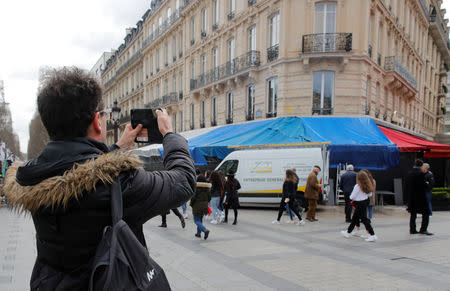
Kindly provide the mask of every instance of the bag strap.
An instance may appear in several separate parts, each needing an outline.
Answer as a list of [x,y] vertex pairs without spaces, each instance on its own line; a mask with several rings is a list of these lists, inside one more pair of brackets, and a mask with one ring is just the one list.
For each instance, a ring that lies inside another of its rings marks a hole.
[[122,219],[123,215],[123,203],[122,196],[121,183],[119,178],[117,178],[116,182],[112,184],[111,189],[111,209],[112,221],[112,225],[114,225]]

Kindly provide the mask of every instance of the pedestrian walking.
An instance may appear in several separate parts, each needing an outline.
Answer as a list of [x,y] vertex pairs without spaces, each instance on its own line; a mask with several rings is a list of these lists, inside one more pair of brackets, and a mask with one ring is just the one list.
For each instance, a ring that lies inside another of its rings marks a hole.
[[306,219],[311,222],[318,221],[318,219],[316,219],[316,213],[317,203],[319,198],[319,194],[320,186],[318,182],[317,176],[321,169],[319,166],[315,165],[312,172],[309,175],[307,179],[305,191],[304,196],[308,201],[308,210],[306,215]]
[[350,224],[347,231],[341,231],[341,233],[344,237],[349,238],[351,234],[359,220],[363,223],[366,229],[370,233],[369,237],[364,240],[368,242],[373,242],[377,240],[377,236],[376,236],[372,227],[370,221],[367,217],[367,207],[369,203],[369,198],[372,194],[374,190],[374,186],[372,181],[366,171],[359,171],[357,174],[357,183],[354,188],[349,198],[354,201],[355,207],[356,207]]
[[368,213],[368,217],[371,221],[372,220],[374,207],[376,203],[376,181],[373,177],[369,170],[362,170],[366,172],[372,182],[374,187],[373,190],[372,194],[369,198]]
[[431,217],[432,215],[432,203],[431,201],[432,191],[435,182],[433,173],[428,169],[430,169],[430,165],[428,163],[424,163],[422,167],[422,171],[423,170],[425,174],[426,192],[426,196],[428,204],[430,215]]
[[[405,184],[405,191],[408,196],[408,207],[407,209],[410,213],[410,234],[415,234],[419,233],[427,235],[433,235],[433,233],[428,232],[428,228],[430,211],[426,197],[426,193],[427,185],[425,179],[425,174],[422,167],[424,162],[418,158],[415,162],[415,166],[409,171],[406,177]],[[421,227],[418,233],[416,227],[416,219],[418,213],[422,214],[422,218]]]
[[[179,218],[181,225],[184,230],[185,227],[185,221],[183,216],[176,207],[170,210]],[[161,226],[160,224],[159,227],[167,228],[167,214],[171,213],[169,212],[168,212],[161,214],[162,220]]]
[[[123,204],[123,219],[128,225],[142,246],[146,247],[143,229],[143,224],[150,219],[189,200],[194,195],[195,183],[195,170],[186,139],[172,130],[171,119],[166,110],[156,110],[158,126],[163,137],[164,161],[165,171],[144,171],[140,158],[125,150],[134,146],[135,137],[147,136],[148,132],[138,125],[134,130],[130,124],[126,125],[122,136],[117,143],[109,147],[105,144],[108,119],[110,115],[103,102],[101,88],[96,79],[83,70],[76,68],[63,68],[49,71],[44,76],[39,87],[37,99],[37,107],[44,126],[49,134],[50,140],[40,155],[24,164],[14,164],[7,173],[4,191],[8,195],[9,203],[16,211],[30,211],[36,231],[36,245],[37,255],[30,281],[30,290],[88,290],[93,258],[94,254],[107,226],[111,226],[111,187],[115,181],[120,180]],[[153,245],[154,250],[164,251],[163,246]]]
[[289,204],[290,209],[295,213],[299,220],[296,225],[303,225],[306,223],[302,219],[299,210],[299,206],[298,202],[295,197],[296,191],[295,186],[298,182],[294,172],[289,168],[286,172],[285,180],[283,186],[282,198],[280,204],[277,219],[271,222],[274,224],[280,224],[280,220],[284,210],[286,204]]
[[228,211],[231,207],[234,211],[234,220],[233,225],[237,225],[238,210],[237,210],[240,205],[239,202],[238,190],[242,187],[241,186],[239,182],[234,176],[234,172],[229,172],[227,175],[227,180],[225,185],[226,197],[226,201],[224,202],[225,210],[225,218],[223,222],[226,223],[228,222]]
[[345,221],[348,223],[352,222],[351,221],[352,207],[350,203],[350,195],[356,183],[356,173],[354,170],[354,166],[350,164],[346,166],[346,171],[341,177],[339,184],[339,188],[343,191],[345,202]]
[[213,171],[210,176],[210,182],[212,186],[211,189],[211,198],[210,205],[212,212],[212,218],[211,223],[214,224],[218,224],[221,220],[221,212],[219,209],[220,198],[222,194],[224,191],[224,185],[222,184],[222,180],[218,172],[217,171]]
[[199,182],[198,180],[195,195],[191,198],[190,205],[192,207],[194,223],[197,225],[197,231],[195,234],[195,236],[200,238],[202,231],[204,234],[205,241],[208,237],[210,232],[203,224],[203,216],[208,214],[208,204],[211,199],[211,184],[207,182]]

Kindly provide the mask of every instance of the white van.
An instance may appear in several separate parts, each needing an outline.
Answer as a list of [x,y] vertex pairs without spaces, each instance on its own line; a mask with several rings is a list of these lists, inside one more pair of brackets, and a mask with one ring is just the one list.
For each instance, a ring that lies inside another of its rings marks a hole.
[[220,170],[224,173],[235,172],[235,178],[240,182],[239,199],[241,203],[279,203],[282,193],[282,188],[285,177],[285,173],[287,169],[295,168],[299,179],[298,192],[304,192],[307,178],[313,169],[314,164],[320,166],[322,170],[317,178],[323,182],[321,184],[322,188],[323,200],[327,201],[328,186],[328,169],[329,153],[325,144],[318,147],[267,149],[252,149],[238,150],[231,153],[217,166],[216,170]]

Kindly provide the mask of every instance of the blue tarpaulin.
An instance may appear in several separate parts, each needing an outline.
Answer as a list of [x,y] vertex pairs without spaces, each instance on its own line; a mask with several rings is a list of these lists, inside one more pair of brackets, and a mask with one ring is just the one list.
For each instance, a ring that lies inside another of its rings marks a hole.
[[301,118],[297,117],[284,117],[274,119],[224,126],[199,136],[189,139],[189,147],[196,165],[206,165],[205,156],[215,157],[222,159],[234,150],[231,146],[245,146],[304,143],[311,142],[332,142],[329,146],[330,152],[330,167],[336,167],[340,163],[353,163],[357,168],[378,169],[385,169],[396,167],[399,163],[399,152],[397,147],[384,135],[370,118],[320,117]]

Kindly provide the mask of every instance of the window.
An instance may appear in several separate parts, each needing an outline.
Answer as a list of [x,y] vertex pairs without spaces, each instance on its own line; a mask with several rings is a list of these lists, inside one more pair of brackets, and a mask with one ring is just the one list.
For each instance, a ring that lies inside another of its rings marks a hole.
[[180,123],[180,127],[178,128],[180,128],[180,132],[184,131],[183,130],[183,111],[180,111],[179,114]]
[[279,13],[277,13],[270,18],[269,25],[269,35],[270,47],[277,46],[279,43],[279,27],[280,17]]
[[313,50],[317,52],[322,52],[335,51],[335,46],[336,38],[335,34],[336,30],[336,3],[319,3],[315,5],[314,32],[314,33],[319,35],[314,38]]
[[179,56],[182,57],[183,51],[183,31],[180,31],[179,36]]
[[175,73],[173,76],[173,92],[177,92],[177,78]]
[[195,107],[194,109],[194,103],[191,103],[191,121],[190,126],[191,124],[191,129],[194,129],[194,120],[195,114],[194,116],[195,112],[194,114]]
[[219,9],[218,0],[214,0],[213,3],[213,27],[216,27],[213,29],[217,29],[218,24],[219,20]]
[[173,120],[174,132],[177,132],[177,113],[175,112],[173,116]]
[[179,75],[179,81],[180,91],[183,92],[183,72],[180,72]]
[[169,46],[167,41],[165,44],[165,66],[168,66],[169,52]]
[[206,56],[204,55],[203,54],[201,58],[202,62],[202,75],[204,76],[206,73]]
[[193,16],[191,19],[191,25],[190,23],[191,29],[191,44],[192,46],[195,42],[195,19]]
[[175,9],[178,10],[180,5],[179,4],[180,0],[176,0],[175,3]]
[[268,106],[267,117],[276,117],[277,111],[277,104],[278,84],[278,79],[277,77],[273,77],[268,80]]
[[195,79],[195,62],[196,61],[192,60],[191,65],[191,79]]
[[218,49],[216,46],[213,50],[213,62],[214,76],[214,80],[218,80],[219,75],[218,64]]
[[239,161],[237,160],[228,160],[224,162],[223,162],[222,166],[221,164],[218,170],[225,174],[230,173],[236,173],[238,168]]
[[177,39],[176,41],[176,36],[173,36],[173,45],[172,49],[173,61],[177,60],[176,59],[176,53],[177,55],[176,47]]
[[164,82],[164,94],[167,95],[168,95],[169,91],[168,93],[169,89],[169,81],[167,77]]
[[230,14],[234,14],[235,10],[235,0],[230,0],[228,1],[229,3],[229,12]]
[[312,115],[329,115],[333,114],[334,85],[334,72],[330,71],[318,71],[313,73],[313,97],[312,104],[313,102],[312,111]]
[[233,93],[232,91],[228,91],[226,96],[227,96],[226,100],[227,104],[226,103],[227,112],[227,116],[226,123],[232,123],[233,121]]
[[247,87],[247,120],[252,120],[254,119],[255,103],[255,88],[254,84],[252,84]]
[[204,36],[204,33],[206,37],[207,20],[207,11],[205,7],[202,11],[202,36]]
[[256,50],[256,26],[253,26],[249,28],[248,33],[248,51],[252,51]]
[[167,10],[167,18],[170,22],[171,11],[171,8],[169,7]]
[[212,109],[211,107],[212,116],[211,125],[213,126],[217,125],[217,112],[218,114],[217,105],[217,96],[214,96],[212,99]]
[[227,69],[227,74],[234,74],[234,65],[233,61],[235,57],[234,52],[234,38],[232,38],[228,40],[227,45],[227,54],[228,58]]
[[201,123],[200,127],[203,127],[201,128],[205,127],[205,100],[202,100],[201,103]]
[[161,33],[162,29],[162,26],[163,20],[161,15],[158,20],[158,28],[159,32],[157,33]]
[[161,50],[157,49],[156,56],[156,71],[159,72],[160,68],[160,51]]

